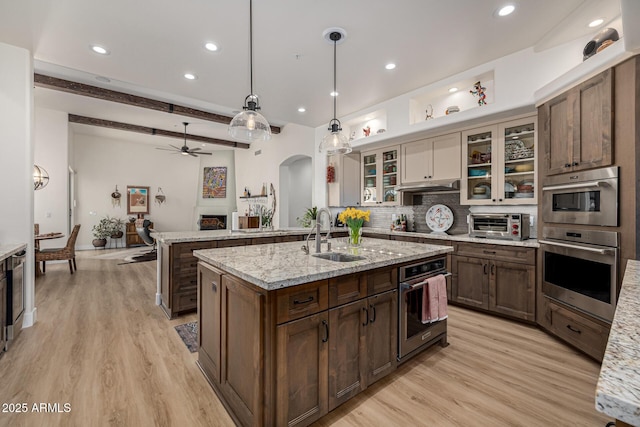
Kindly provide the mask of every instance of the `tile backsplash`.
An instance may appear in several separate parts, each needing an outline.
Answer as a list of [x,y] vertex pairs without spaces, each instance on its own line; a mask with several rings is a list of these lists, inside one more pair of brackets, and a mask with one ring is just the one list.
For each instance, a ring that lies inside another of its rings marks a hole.
[[[454,212],[454,222],[448,233],[453,234],[463,234],[468,232],[467,216],[472,212],[477,213],[522,213],[531,215],[533,224],[531,225],[530,238],[536,238],[537,234],[536,222],[537,216],[537,205],[501,205],[469,206],[460,204],[460,196],[458,192],[449,193],[430,193],[414,194],[412,206],[380,206],[358,207],[370,211],[370,220],[365,226],[376,228],[390,228],[392,215],[406,214],[408,230],[426,233],[431,232],[426,223],[426,212],[433,204],[444,204]],[[344,209],[331,209],[334,216]]]

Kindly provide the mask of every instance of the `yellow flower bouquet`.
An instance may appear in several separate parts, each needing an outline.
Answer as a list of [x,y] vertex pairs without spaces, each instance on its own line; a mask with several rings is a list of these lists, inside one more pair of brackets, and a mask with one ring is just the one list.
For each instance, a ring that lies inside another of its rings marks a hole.
[[370,211],[365,211],[353,208],[348,208],[341,213],[340,213],[338,217],[340,221],[348,226],[349,236],[349,243],[354,246],[359,246],[361,242],[362,228],[365,221],[369,221],[370,215]]

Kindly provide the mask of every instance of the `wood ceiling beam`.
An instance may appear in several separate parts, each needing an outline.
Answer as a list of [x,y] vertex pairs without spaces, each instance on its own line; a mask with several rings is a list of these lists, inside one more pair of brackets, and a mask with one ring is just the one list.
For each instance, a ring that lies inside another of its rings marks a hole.
[[[124,123],[88,117],[71,114],[68,114],[69,122],[88,125],[133,132],[150,135],[155,135],[175,138],[184,140],[185,134],[182,132],[169,131],[131,124]],[[219,145],[235,148],[241,148],[246,149],[250,148],[250,144],[214,138],[187,134],[187,139],[194,141]]]
[[[136,107],[143,108],[166,113],[172,113],[218,123],[229,124],[233,117],[226,116],[197,109],[174,104],[103,88],[35,73],[34,76],[34,82],[35,86],[61,91],[77,95],[85,96],[112,102],[116,102]],[[271,126],[271,132],[274,134],[279,134],[282,128],[275,126]]]

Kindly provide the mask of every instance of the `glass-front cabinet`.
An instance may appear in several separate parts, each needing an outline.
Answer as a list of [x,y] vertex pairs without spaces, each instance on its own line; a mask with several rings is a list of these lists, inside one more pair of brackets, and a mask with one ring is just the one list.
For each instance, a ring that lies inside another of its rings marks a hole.
[[399,204],[400,193],[396,192],[395,188],[399,183],[399,169],[400,165],[399,160],[399,146],[394,146],[373,151],[361,152],[361,165],[363,189],[362,194],[362,205],[382,204],[385,205],[395,205]]
[[464,176],[461,182],[461,204],[478,204],[482,205],[495,204],[536,204],[537,175],[535,168],[537,151],[536,116],[470,130],[462,133]]

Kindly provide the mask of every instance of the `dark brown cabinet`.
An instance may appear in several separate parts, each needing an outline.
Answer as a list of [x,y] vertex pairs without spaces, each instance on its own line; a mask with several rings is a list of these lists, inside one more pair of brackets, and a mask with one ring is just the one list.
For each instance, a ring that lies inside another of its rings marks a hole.
[[535,321],[535,249],[528,248],[466,243],[458,243],[456,254],[452,256],[452,301],[465,306],[486,310],[522,320]]
[[317,420],[328,412],[328,341],[329,337],[328,312],[326,311],[284,324],[277,327],[277,398],[276,425],[284,426],[307,425]]
[[397,310],[398,306],[397,299],[397,290],[393,290],[377,295],[368,298],[369,323],[366,327],[367,359],[368,359],[366,381],[367,387],[396,369],[397,365],[397,334],[398,330],[397,321]]
[[3,259],[0,263],[0,356],[4,352],[6,343],[6,311],[5,313],[6,305],[6,300],[7,284],[5,264],[7,262]]
[[207,264],[199,263],[198,296],[198,301],[201,301],[198,313],[198,357],[200,365],[204,367],[211,375],[214,381],[219,382],[220,378],[221,336],[220,338],[221,326],[221,314],[222,272]]
[[611,165],[613,161],[612,137],[613,133],[613,69],[609,69],[545,103],[538,108],[539,120],[542,130],[539,135],[544,152],[543,161],[544,168],[543,175],[550,175]]
[[[136,230],[136,226],[135,223],[127,222],[126,227],[125,240],[127,248],[135,246],[142,246],[147,245],[138,234]],[[148,228],[153,228],[153,222],[151,222]]]

